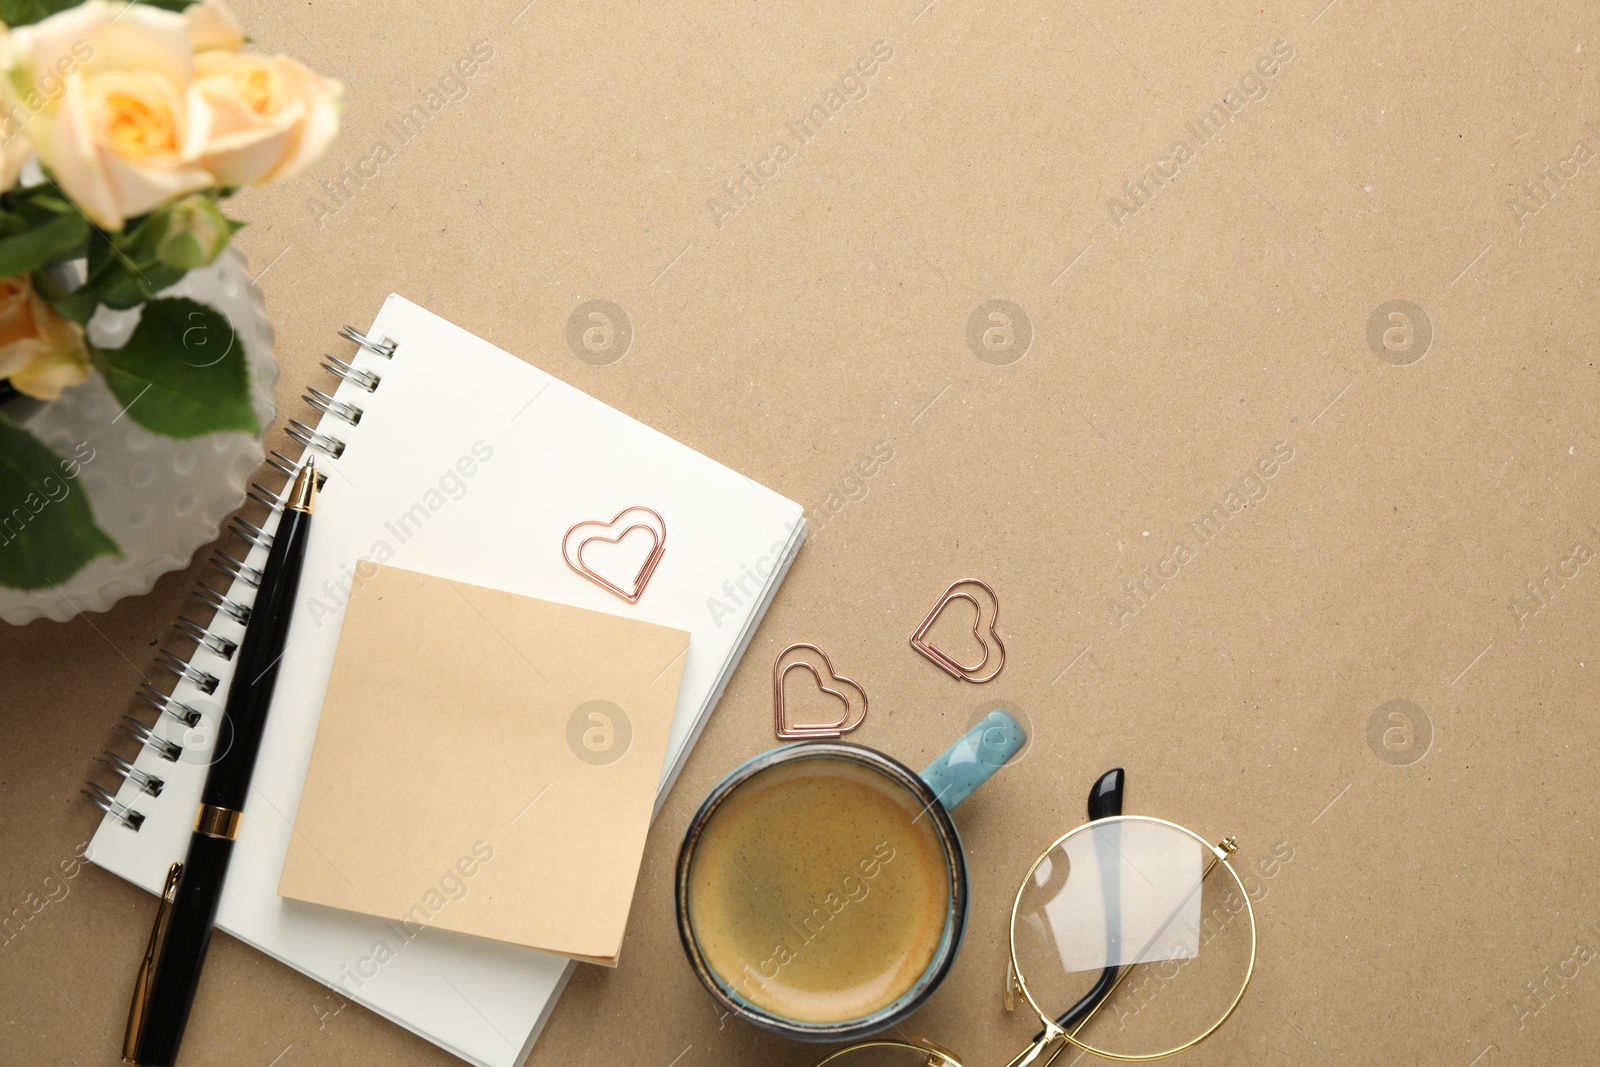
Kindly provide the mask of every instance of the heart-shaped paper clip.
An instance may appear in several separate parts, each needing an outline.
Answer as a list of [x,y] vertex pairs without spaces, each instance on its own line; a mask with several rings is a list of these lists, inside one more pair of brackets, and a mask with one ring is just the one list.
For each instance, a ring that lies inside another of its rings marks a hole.
[[[867,714],[868,702],[864,689],[854,680],[837,674],[828,655],[815,645],[804,642],[792,644],[781,651],[775,660],[773,672],[773,691],[775,731],[778,738],[786,740],[837,738],[859,726]],[[800,667],[809,672],[820,691],[837,698],[844,706],[843,714],[834,722],[793,724],[788,721],[785,707],[784,686],[788,672]],[[818,667],[808,659],[797,659],[785,665],[784,658],[797,649],[809,650],[820,656],[827,673],[827,683]],[[846,691],[851,689],[859,700],[859,710],[856,703]]]
[[[658,513],[648,507],[634,506],[623,509],[611,521],[582,520],[567,530],[562,543],[563,555],[568,567],[631,604],[638,601],[665,551],[666,533],[664,521]],[[616,544],[634,531],[642,529],[650,533],[653,543],[652,549],[635,575],[629,588],[623,588],[588,567],[583,560],[583,549],[592,542],[599,541]],[[604,533],[622,526],[624,518],[637,512],[642,518],[627,525],[612,537]],[[574,535],[580,530],[591,527],[598,531],[583,538],[573,547]],[[644,520],[647,515],[654,523]]]
[[[1002,671],[1005,661],[1005,648],[996,630],[999,609],[998,596],[988,584],[976,578],[962,578],[951,584],[909,638],[913,648],[956,679],[981,684],[993,680]],[[972,631],[983,651],[983,656],[975,665],[964,665],[926,640],[926,636],[944,609],[953,601],[958,599],[969,601],[976,611]],[[992,608],[986,634],[993,640],[993,649],[982,631],[984,609],[978,598],[971,593],[957,590],[964,586],[978,587],[986,593]],[[978,675],[997,651],[999,660],[987,675]]]

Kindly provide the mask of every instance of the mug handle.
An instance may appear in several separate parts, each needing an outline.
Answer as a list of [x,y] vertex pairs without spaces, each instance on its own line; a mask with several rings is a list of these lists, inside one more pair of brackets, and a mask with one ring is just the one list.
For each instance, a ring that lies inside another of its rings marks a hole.
[[947,810],[954,809],[1023,748],[1027,740],[1026,731],[1008,711],[998,708],[989,713],[924,770],[919,775],[934,791]]

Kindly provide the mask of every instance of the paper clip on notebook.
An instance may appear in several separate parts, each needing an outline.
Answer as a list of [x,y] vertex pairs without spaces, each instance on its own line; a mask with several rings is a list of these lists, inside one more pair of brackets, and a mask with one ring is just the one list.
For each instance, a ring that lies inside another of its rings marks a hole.
[[[655,510],[643,506],[633,506],[622,509],[610,522],[592,519],[583,520],[568,528],[562,542],[563,557],[569,568],[629,603],[637,603],[661,559],[666,548],[666,530],[664,520]],[[652,536],[653,546],[627,588],[620,586],[589,567],[583,560],[584,548],[595,541],[616,545],[635,530],[644,530]],[[584,528],[592,528],[596,531],[578,540],[574,548],[574,535]],[[614,535],[608,533],[623,525],[624,518],[631,515],[638,516]]]

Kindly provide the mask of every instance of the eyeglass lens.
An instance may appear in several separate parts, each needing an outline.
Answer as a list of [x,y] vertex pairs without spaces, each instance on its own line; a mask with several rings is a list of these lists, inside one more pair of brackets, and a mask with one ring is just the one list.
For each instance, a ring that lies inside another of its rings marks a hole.
[[1169,824],[1128,817],[1095,822],[1053,849],[1035,868],[1020,896],[1013,931],[1017,968],[1034,1002],[1084,1045],[1120,1056],[1148,1056],[1184,1045],[1209,1032],[1230,1010],[1249,972],[1253,941],[1246,901],[1227,868],[1212,868],[1216,855],[1191,834]]

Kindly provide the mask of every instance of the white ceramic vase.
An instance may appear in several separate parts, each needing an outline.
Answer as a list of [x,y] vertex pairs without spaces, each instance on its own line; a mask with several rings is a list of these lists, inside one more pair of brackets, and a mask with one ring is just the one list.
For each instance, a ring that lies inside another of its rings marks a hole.
[[[18,412],[25,426],[60,455],[71,456],[86,442],[94,457],[83,465],[77,484],[86,493],[97,523],[121,547],[121,557],[100,556],[56,588],[28,591],[0,587],[0,620],[18,626],[42,617],[63,622],[85,611],[104,612],[123,597],[147,593],[162,574],[186,567],[197,549],[215,539],[223,520],[243,503],[247,483],[264,458],[262,436],[227,431],[179,441],[151,433],[130,419],[98,373],[32,413]],[[211,266],[191,271],[162,295],[186,296],[223,313],[245,351],[252,388],[252,405],[262,430],[271,425],[276,413],[273,391],[280,372],[273,353],[274,332],[265,312],[262,294],[249,275],[243,254],[230,245]],[[98,346],[119,347],[138,323],[138,312],[101,308],[89,322],[89,336]]]

